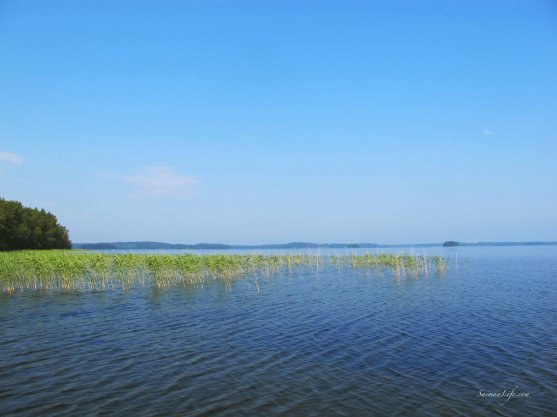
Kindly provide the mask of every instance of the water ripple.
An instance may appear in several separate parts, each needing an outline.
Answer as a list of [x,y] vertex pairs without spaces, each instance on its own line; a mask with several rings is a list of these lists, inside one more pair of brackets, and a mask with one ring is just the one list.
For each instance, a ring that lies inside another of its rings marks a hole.
[[[344,270],[289,275],[260,281],[258,290],[248,282],[236,282],[230,289],[216,283],[200,288],[176,288],[165,290],[140,288],[123,293],[51,294],[22,293],[0,297],[0,404],[2,416],[251,416],[255,415],[354,416],[393,415],[448,416],[489,415],[512,416],[524,415],[551,416],[557,408],[557,333],[556,329],[557,257],[536,258],[536,274],[530,274],[528,257],[517,260],[478,258],[442,278],[431,275],[396,281],[391,277]],[[479,390],[501,391],[516,386],[532,395],[528,398],[515,398],[503,405],[501,400],[477,397]]]

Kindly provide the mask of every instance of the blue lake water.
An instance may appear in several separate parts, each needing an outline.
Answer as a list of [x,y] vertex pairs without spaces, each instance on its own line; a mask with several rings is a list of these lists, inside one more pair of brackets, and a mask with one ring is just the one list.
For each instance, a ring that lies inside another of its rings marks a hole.
[[[126,292],[60,293],[26,292],[0,296],[0,415],[7,416],[407,416],[523,416],[556,416],[557,408],[557,247],[509,247],[505,248],[426,248],[425,253],[447,256],[449,267],[446,274],[395,279],[392,275],[346,269],[301,270],[260,281],[258,290],[250,280],[237,281],[229,288],[217,282],[201,287],[179,287],[166,289],[138,288]],[[515,397],[491,396],[514,390]],[[380,252],[411,251],[399,248]]]

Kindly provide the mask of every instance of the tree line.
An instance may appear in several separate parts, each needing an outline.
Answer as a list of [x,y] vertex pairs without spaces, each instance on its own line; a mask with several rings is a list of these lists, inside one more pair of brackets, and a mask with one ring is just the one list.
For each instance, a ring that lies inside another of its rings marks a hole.
[[0,198],[0,251],[30,249],[70,249],[72,245],[66,228],[58,224],[57,218],[51,213],[41,209],[25,207],[18,201],[10,201]]

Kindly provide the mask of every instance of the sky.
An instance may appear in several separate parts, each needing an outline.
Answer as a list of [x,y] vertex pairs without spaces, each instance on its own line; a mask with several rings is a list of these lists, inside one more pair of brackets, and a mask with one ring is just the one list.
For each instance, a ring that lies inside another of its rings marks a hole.
[[502,241],[557,240],[557,1],[484,1],[250,1],[234,0],[150,1],[0,0],[0,197],[53,212],[75,242],[131,241],[144,240],[184,243],[260,244],[296,241],[402,243],[458,241]]

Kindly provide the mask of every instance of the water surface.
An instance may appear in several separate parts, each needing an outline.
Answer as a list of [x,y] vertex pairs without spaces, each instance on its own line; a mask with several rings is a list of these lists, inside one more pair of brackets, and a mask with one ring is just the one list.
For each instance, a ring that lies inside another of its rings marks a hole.
[[[506,248],[426,248],[427,255],[442,254],[450,260],[447,274],[396,279],[391,275],[345,269],[303,270],[260,281],[258,290],[251,281],[238,281],[229,288],[217,282],[203,287],[180,287],[168,289],[138,288],[124,293],[110,292],[64,294],[28,292],[0,296],[0,411],[3,416],[248,416],[305,415],[309,416],[432,415],[554,415],[557,408],[557,247],[514,247]],[[479,396],[479,391],[495,393],[513,389],[529,396],[509,399]]]

